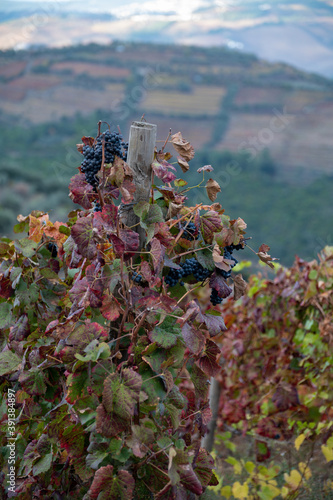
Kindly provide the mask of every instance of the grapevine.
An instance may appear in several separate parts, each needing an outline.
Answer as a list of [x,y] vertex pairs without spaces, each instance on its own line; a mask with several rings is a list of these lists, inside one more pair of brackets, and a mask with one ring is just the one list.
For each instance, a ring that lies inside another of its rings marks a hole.
[[[234,291],[235,297],[245,292],[246,284],[240,275],[232,282],[233,268],[237,262],[231,252],[245,248],[246,223],[240,218],[231,220],[215,200],[220,187],[211,178],[206,181],[206,192],[213,204],[186,207],[186,180],[177,177],[175,164],[170,163],[171,153],[156,149],[152,165],[152,185],[149,199],[133,202],[137,188],[133,169],[126,163],[127,147],[119,132],[100,132],[100,123],[97,138],[84,137],[78,147],[84,158],[69,186],[71,199],[79,206],[69,214],[67,222],[51,222],[47,213],[36,211],[27,216],[19,216],[15,232],[27,232],[27,236],[14,241],[1,239],[0,320],[4,335],[3,349],[0,355],[0,384],[3,392],[10,388],[16,391],[18,468],[17,498],[69,498],[129,500],[186,498],[190,495],[200,496],[209,485],[216,485],[213,457],[200,445],[212,413],[209,407],[208,380],[219,373],[221,351],[214,339],[226,330],[219,304]],[[194,154],[191,144],[178,133],[171,136],[169,143],[176,151],[178,164],[185,173]],[[131,208],[139,221],[132,228],[124,223],[123,213]],[[272,266],[269,247],[262,245],[258,252],[259,258]],[[211,289],[211,304],[200,298],[199,291]],[[145,232],[145,245],[140,244],[138,226]],[[206,165],[200,169],[204,176],[213,169]],[[4,480],[1,486],[4,495],[8,490]],[[1,468],[5,467],[6,455],[2,455]]]

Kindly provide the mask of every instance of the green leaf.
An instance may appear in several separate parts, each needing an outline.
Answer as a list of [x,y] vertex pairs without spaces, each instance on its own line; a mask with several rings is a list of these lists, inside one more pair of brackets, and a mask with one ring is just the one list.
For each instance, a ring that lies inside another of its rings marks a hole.
[[35,254],[38,244],[35,242],[27,238],[22,239],[14,241],[14,245],[16,250],[24,256],[28,258],[32,258]]
[[33,467],[33,475],[36,476],[43,473],[48,471],[51,467],[53,454],[50,452],[42,457],[36,462],[35,463]]
[[163,324],[154,327],[153,331],[149,332],[148,336],[151,342],[156,342],[157,345],[166,349],[170,348],[176,344],[178,336],[182,333],[179,325],[175,323],[175,319],[168,317],[161,323]]
[[107,412],[116,414],[126,420],[130,420],[134,413],[134,406],[139,400],[140,391],[142,383],[141,376],[132,369],[127,368],[123,370],[122,375],[115,373],[108,376],[105,380],[103,394],[103,404]]
[[212,256],[212,252],[208,249],[204,249],[204,250],[196,252],[196,257],[198,261],[203,267],[209,269],[207,270],[213,271],[215,268],[215,264]]
[[6,328],[12,324],[12,305],[8,302],[4,302],[0,304],[0,326],[1,330]]
[[182,179],[175,179],[174,181],[174,185],[177,187],[183,187],[187,185],[188,183],[188,182]]
[[22,359],[21,357],[9,350],[8,351],[4,351],[0,353],[0,376],[16,371],[20,366]]
[[20,281],[16,289],[16,295],[14,305],[24,305],[28,306],[38,301],[39,295],[39,288],[37,284],[33,283],[29,286],[25,281],[21,280]]

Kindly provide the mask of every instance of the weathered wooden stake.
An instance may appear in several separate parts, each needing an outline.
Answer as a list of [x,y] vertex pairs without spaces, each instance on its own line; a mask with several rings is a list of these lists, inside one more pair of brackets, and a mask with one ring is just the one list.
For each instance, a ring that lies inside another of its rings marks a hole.
[[211,452],[213,448],[214,442],[214,436],[217,424],[219,405],[220,396],[221,392],[221,388],[219,383],[217,379],[211,377],[211,384],[209,394],[210,407],[212,412],[212,418],[208,425],[208,432],[202,440],[202,447],[206,449],[207,451]]
[[139,234],[140,240],[140,248],[144,247],[145,237],[145,230],[138,225],[139,219],[133,212],[133,206],[140,201],[149,201],[151,190],[151,185],[152,171],[151,166],[153,159],[156,140],[157,126],[146,122],[133,122],[130,129],[127,162],[133,172],[134,178],[133,178],[136,188],[133,203],[125,205],[122,203],[120,212],[121,216],[121,220],[126,226],[131,227]]

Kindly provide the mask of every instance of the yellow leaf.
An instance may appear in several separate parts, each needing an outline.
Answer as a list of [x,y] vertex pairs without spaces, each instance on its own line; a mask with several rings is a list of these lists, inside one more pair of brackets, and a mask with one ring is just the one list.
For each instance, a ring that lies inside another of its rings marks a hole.
[[304,433],[300,435],[295,439],[295,447],[298,452],[299,449],[306,437]]
[[332,448],[328,446],[322,445],[321,448],[323,453],[325,457],[327,462],[329,462],[333,460],[333,450]]
[[232,490],[230,485],[227,485],[222,488],[220,492],[222,496],[228,499],[230,498],[232,494]]
[[289,492],[288,487],[287,489],[284,485],[281,490],[281,492],[282,498],[286,498],[289,494]]
[[297,470],[293,469],[290,474],[290,475],[286,473],[284,475],[285,480],[292,489],[297,489],[301,483],[302,481],[302,477],[300,473]]
[[248,485],[247,483],[241,484],[239,482],[235,482],[233,485],[232,489],[232,493],[235,498],[238,499],[242,500],[243,499],[247,499],[248,497],[249,490]]
[[298,465],[300,471],[303,476],[308,480],[312,475],[310,468],[304,463],[302,462],[301,461]]

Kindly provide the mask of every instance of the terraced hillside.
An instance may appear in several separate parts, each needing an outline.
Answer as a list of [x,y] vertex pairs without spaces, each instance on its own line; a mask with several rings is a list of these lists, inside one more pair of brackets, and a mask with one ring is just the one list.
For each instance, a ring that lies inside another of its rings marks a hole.
[[[159,140],[164,140],[170,128],[175,132],[181,130],[197,149],[208,152],[201,159],[211,162],[213,153],[216,159],[215,169],[224,171],[227,157],[245,163],[244,170],[260,176],[260,172],[271,173],[271,182],[307,189],[324,176],[328,178],[332,175],[333,137],[333,82],[319,76],[305,73],[285,64],[269,64],[253,56],[221,48],[206,49],[195,47],[122,43],[117,42],[108,46],[91,45],[57,49],[39,49],[28,51],[5,51],[0,54],[0,97],[1,121],[0,142],[3,164],[1,171],[1,230],[6,232],[14,220],[14,214],[28,212],[30,208],[54,209],[54,216],[59,216],[72,206],[67,198],[67,184],[80,162],[80,156],[74,148],[82,134],[96,134],[96,122],[101,119],[120,127],[126,136],[131,121],[144,115],[147,120],[157,123]],[[231,180],[228,184],[229,193],[233,188]],[[254,176],[251,182],[258,184]],[[328,239],[324,233],[319,237]]]

